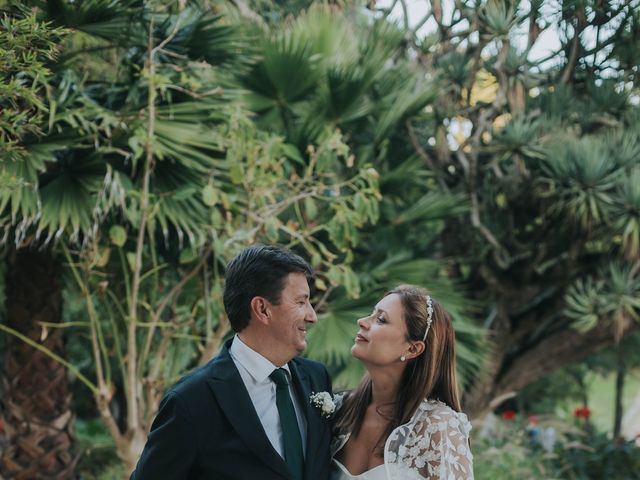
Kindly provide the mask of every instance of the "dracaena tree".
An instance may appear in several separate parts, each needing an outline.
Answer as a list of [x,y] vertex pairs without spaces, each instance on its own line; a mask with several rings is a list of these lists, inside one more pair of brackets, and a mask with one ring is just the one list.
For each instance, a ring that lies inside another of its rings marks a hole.
[[[633,1],[607,2],[521,2],[493,0],[478,2],[457,2],[445,13],[439,1],[426,2],[425,18],[412,24],[402,13],[399,18],[411,34],[411,48],[419,62],[432,68],[446,83],[430,115],[410,121],[406,133],[417,154],[425,161],[439,191],[463,195],[469,205],[466,214],[446,220],[442,230],[432,239],[431,250],[450,259],[449,272],[480,307],[476,315],[488,329],[492,345],[485,363],[464,392],[465,407],[478,416],[539,377],[612,344],[639,327],[639,222],[638,171],[640,148],[637,75],[638,3]],[[542,58],[534,53],[545,29],[556,34],[560,45]],[[412,27],[422,22],[435,25],[427,36]]]

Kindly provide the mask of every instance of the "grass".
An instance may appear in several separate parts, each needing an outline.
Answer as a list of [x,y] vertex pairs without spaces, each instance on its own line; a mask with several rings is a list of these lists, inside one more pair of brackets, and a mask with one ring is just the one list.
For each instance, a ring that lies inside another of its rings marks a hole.
[[[599,431],[611,433],[613,430],[613,426],[615,410],[615,373],[613,372],[604,376],[597,374],[593,374],[588,378],[589,390],[589,407],[592,411],[591,420],[594,425]],[[635,397],[640,394],[640,368],[628,373],[626,377],[623,393],[623,414],[626,412]]]

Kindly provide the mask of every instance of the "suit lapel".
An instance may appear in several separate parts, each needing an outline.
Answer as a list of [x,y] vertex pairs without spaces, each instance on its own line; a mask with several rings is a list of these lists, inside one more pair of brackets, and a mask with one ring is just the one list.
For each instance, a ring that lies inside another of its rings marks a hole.
[[312,393],[310,379],[304,367],[294,359],[293,361],[289,362],[289,367],[292,373],[292,377],[294,381],[294,385],[307,420],[306,456],[305,467],[305,477],[309,479],[313,478],[310,474],[314,471],[313,466],[313,461],[316,456],[315,453],[319,447],[319,443],[322,425],[321,424],[322,419],[318,413],[311,404],[309,398]]
[[212,374],[208,383],[224,414],[243,441],[266,465],[285,478],[290,476],[285,462],[273,447],[265,433],[245,386],[235,364],[229,355],[228,348],[231,342],[227,342],[219,355],[212,365]]

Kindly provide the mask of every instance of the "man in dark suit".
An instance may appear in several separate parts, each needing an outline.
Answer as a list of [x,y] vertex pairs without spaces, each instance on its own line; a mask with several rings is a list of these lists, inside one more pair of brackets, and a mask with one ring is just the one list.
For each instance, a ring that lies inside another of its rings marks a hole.
[[280,247],[258,245],[245,249],[227,267],[224,297],[225,309],[236,336],[226,342],[219,355],[204,366],[187,375],[170,389],[162,401],[143,452],[131,480],[228,479],[259,480],[326,480],[329,474],[330,424],[310,402],[309,397],[314,392],[331,391],[330,379],[323,364],[296,357],[306,346],[306,328],[318,320],[310,303],[308,279],[312,273],[310,266],[300,257]]

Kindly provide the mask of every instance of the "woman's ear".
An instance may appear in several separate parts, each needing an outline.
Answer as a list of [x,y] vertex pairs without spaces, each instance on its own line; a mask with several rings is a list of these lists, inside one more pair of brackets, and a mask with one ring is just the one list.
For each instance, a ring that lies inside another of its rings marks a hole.
[[269,302],[263,297],[257,296],[253,297],[250,303],[250,313],[251,317],[261,324],[268,325],[271,317],[270,318]]
[[415,341],[417,342],[410,343],[410,344],[406,358],[409,359],[417,358],[419,356],[424,352],[426,347],[424,342],[422,341]]

